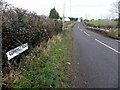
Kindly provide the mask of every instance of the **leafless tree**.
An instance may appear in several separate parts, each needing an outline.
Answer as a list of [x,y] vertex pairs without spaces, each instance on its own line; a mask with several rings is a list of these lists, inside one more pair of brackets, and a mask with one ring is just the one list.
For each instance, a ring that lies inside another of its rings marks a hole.
[[11,5],[6,2],[2,0],[0,0],[0,11],[1,11],[5,10],[9,8],[9,7]]
[[119,13],[119,8],[118,10],[119,6],[119,3],[120,1],[118,1],[113,3],[112,4],[111,6],[113,7],[109,10],[113,13]]
[[116,0],[118,1],[112,3],[111,6],[110,13],[111,11],[112,17],[116,17],[114,18],[119,17],[120,11],[120,0]]

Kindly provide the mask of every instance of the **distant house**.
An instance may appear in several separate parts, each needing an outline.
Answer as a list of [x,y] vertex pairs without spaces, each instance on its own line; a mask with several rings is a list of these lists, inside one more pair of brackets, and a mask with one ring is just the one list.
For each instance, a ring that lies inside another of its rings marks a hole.
[[67,17],[66,16],[65,21],[69,21],[71,20]]

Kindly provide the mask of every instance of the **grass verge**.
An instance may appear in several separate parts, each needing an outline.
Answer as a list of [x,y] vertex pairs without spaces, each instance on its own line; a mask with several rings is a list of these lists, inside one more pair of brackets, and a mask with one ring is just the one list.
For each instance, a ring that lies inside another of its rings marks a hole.
[[90,21],[87,23],[94,24],[96,26],[107,26],[105,27],[110,26],[113,28],[116,28],[118,24],[118,22],[117,21],[107,20],[92,20],[94,21]]
[[[91,28],[88,26],[83,22],[82,24],[83,24],[86,29],[96,32],[104,36],[109,37],[115,39],[120,40],[120,37],[118,35],[118,28],[104,29],[103,31],[102,28],[97,28],[93,27]],[[108,31],[107,32],[107,30],[108,30]]]
[[[11,71],[11,73],[7,75],[6,76],[5,85],[6,83],[7,87],[18,88],[69,88],[73,79],[70,73],[71,69],[71,41],[72,37],[70,31],[66,31],[68,32],[64,32],[56,36],[55,36],[46,43],[41,43],[43,44],[39,45],[35,48],[34,48],[32,52],[23,59],[21,61],[19,65],[16,69],[15,71]],[[73,26],[76,23],[72,24],[70,22],[71,26],[67,25],[69,26],[69,28]]]

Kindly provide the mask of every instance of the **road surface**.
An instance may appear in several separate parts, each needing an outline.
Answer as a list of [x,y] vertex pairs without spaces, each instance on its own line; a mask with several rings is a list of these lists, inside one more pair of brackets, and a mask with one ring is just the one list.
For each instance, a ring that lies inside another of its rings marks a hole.
[[118,86],[118,56],[120,53],[118,50],[118,41],[116,40],[105,37],[97,33],[93,32],[89,30],[86,30],[81,23],[77,23],[73,28],[72,32],[73,34],[73,58],[75,62],[74,65],[74,67],[76,74],[75,78],[76,77],[74,86],[72,87],[81,88],[117,88]]

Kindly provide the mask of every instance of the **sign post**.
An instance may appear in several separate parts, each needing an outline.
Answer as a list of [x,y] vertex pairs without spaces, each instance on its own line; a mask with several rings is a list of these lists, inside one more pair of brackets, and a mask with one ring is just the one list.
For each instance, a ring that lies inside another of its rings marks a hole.
[[11,50],[6,53],[7,55],[8,60],[12,59],[13,58],[23,52],[28,49],[28,43],[26,43],[22,45]]
[[65,26],[65,0],[64,0],[63,9],[63,19],[62,17],[63,27],[62,28],[64,32]]

